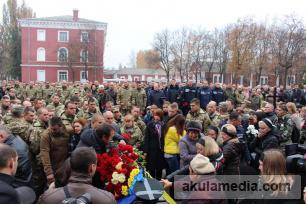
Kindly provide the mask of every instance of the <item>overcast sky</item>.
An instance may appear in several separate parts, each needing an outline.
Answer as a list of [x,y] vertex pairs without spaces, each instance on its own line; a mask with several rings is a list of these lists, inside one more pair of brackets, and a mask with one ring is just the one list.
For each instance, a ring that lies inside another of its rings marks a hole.
[[[79,18],[85,18],[104,22],[108,24],[105,54],[105,67],[108,68],[116,67],[120,64],[129,66],[130,57],[132,52],[136,52],[141,49],[147,49],[151,48],[154,34],[166,28],[174,30],[184,26],[196,28],[200,27],[210,29],[217,27],[221,27],[234,22],[239,18],[247,16],[252,16],[259,20],[268,19],[290,14],[296,14],[306,20],[306,0],[205,0],[107,0],[25,0],[28,5],[36,12],[37,17],[46,17],[64,15],[72,15],[72,9],[79,9]],[[6,0],[0,0],[1,6]]]

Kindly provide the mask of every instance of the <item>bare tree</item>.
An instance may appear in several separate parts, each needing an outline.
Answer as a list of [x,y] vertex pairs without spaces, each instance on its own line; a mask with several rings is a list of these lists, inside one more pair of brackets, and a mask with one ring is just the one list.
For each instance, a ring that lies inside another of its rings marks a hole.
[[283,83],[286,88],[287,80],[288,72],[303,55],[305,50],[306,37],[305,36],[305,29],[304,25],[301,20],[298,19],[294,16],[288,16],[273,28],[273,35],[274,43],[273,41],[274,48],[273,48],[277,58],[279,66],[284,69],[284,74]]
[[229,32],[229,28],[225,28],[225,29],[219,31],[216,37],[217,48],[216,53],[217,56],[216,65],[218,69],[220,76],[224,76],[223,75],[226,71],[229,59],[229,48],[226,40],[228,37]]
[[173,69],[173,55],[171,49],[172,44],[171,40],[171,35],[169,31],[167,30],[165,30],[161,32],[156,34],[154,38],[153,45],[154,49],[159,52],[160,56],[161,68],[165,71],[167,79],[168,83],[170,78],[170,73]]
[[252,57],[252,66],[254,73],[255,71],[256,79],[256,84],[260,84],[260,80],[262,73],[262,71],[266,68],[268,68],[268,64],[270,51],[271,41],[271,36],[269,31],[265,25],[256,25],[255,38],[255,42],[252,52],[253,50]]

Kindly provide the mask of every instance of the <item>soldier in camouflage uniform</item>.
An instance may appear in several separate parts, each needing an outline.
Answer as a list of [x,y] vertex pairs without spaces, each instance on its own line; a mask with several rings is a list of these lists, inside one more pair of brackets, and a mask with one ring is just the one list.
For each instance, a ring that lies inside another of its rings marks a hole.
[[214,127],[219,127],[221,120],[220,114],[216,111],[217,106],[216,102],[212,101],[210,101],[207,106],[207,112],[211,121],[211,125],[216,126]]
[[76,115],[76,111],[77,107],[74,102],[70,101],[65,104],[65,110],[60,116],[60,117],[62,120],[65,127],[69,134],[73,132],[73,128],[72,125],[73,121],[77,118]]
[[105,85],[99,85],[98,90],[98,102],[100,111],[103,112],[105,111],[105,106],[108,101],[112,101],[113,103],[113,101],[110,95],[105,91],[104,86]]
[[145,134],[146,125],[145,124],[141,118],[140,116],[141,116],[140,108],[136,106],[133,106],[131,112],[131,113],[134,118],[134,122],[140,129],[143,135]]
[[200,101],[197,99],[193,99],[190,103],[191,110],[188,113],[186,117],[186,122],[192,121],[196,121],[200,123],[201,124],[203,129],[205,133],[207,133],[208,127],[211,123],[208,113],[200,108]]
[[93,115],[97,113],[98,113],[102,114],[101,113],[97,107],[94,98],[90,98],[88,101],[88,108],[84,113],[84,118],[89,121],[90,121]]
[[31,84],[27,86],[25,91],[26,97],[32,99],[30,98],[35,98],[36,96],[36,90],[34,86],[34,83],[32,82],[29,83]]
[[120,110],[123,115],[125,115],[129,112],[131,108],[132,96],[132,91],[129,87],[129,86],[128,82],[125,82],[122,88],[119,89],[117,96],[117,100],[116,100],[118,105],[120,105]]
[[236,105],[238,106],[242,104],[244,102],[245,98],[245,95],[244,97],[242,86],[238,86],[238,88],[235,92]]
[[6,95],[2,97],[1,104],[1,108],[0,112],[1,110],[1,115],[4,116],[8,113],[10,112],[10,108],[11,104],[10,99],[8,95]]
[[145,108],[147,101],[147,96],[145,91],[142,87],[142,84],[138,83],[136,89],[133,89],[132,96],[132,105],[137,106],[140,108],[141,112],[144,112],[146,107]]
[[25,121],[23,117],[24,107],[20,105],[14,105],[11,112],[12,113],[12,117],[11,121],[7,124],[5,126],[10,130],[12,134],[20,136],[28,145],[29,143],[29,138],[32,127],[30,124]]
[[56,94],[54,95],[53,95],[52,99],[52,103],[51,103],[46,107],[49,109],[55,110],[55,115],[58,116],[63,112],[64,112],[64,105],[60,103],[60,97]]
[[279,131],[280,145],[283,150],[287,144],[291,144],[292,143],[291,139],[293,127],[293,122],[291,119],[290,115],[289,115],[285,104],[281,104],[275,109],[278,119],[276,123],[277,130]]
[[48,110],[45,108],[41,108],[36,112],[37,116],[37,120],[34,122],[33,126],[33,130],[31,131],[30,138],[30,143],[29,147],[31,154],[31,159],[33,175],[33,186],[36,193],[38,195],[43,194],[46,183],[46,178],[43,169],[42,163],[39,155],[40,151],[40,142],[42,133],[48,128],[48,124],[49,116]]
[[121,127],[123,122],[122,116],[120,111],[119,108],[115,107],[116,108],[113,108],[114,119],[116,123],[119,127]]
[[46,104],[50,104],[52,99],[52,97],[54,90],[50,87],[49,83],[47,83],[42,91],[42,97],[46,102]]
[[135,146],[139,149],[142,145],[144,140],[144,137],[140,129],[137,125],[134,124],[134,119],[132,115],[126,115],[124,118],[124,122],[121,128],[120,129],[122,135],[128,134],[129,135],[129,139],[125,138],[128,144]]

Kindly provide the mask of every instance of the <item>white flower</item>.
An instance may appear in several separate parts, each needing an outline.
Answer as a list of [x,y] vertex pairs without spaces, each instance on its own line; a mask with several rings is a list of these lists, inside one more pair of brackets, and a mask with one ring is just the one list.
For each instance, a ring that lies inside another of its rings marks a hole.
[[121,173],[120,175],[118,172],[113,172],[111,182],[116,185],[117,184],[120,182],[120,183],[124,183],[125,179],[126,179],[124,174]]

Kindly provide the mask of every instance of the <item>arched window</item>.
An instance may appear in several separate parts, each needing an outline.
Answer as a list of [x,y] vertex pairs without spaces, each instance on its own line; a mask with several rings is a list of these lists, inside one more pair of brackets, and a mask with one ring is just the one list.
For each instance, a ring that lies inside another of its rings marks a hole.
[[68,49],[63,47],[61,48],[59,48],[58,53],[58,61],[61,62],[67,62],[68,56]]
[[88,62],[88,50],[81,50],[80,55],[80,62]]
[[41,47],[37,49],[37,61],[45,61],[45,48],[44,48]]

